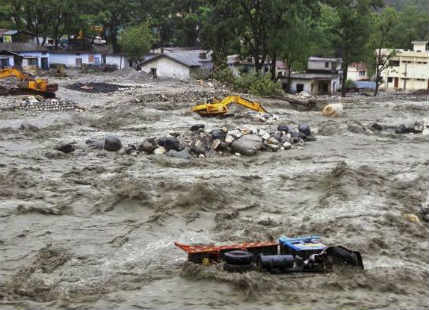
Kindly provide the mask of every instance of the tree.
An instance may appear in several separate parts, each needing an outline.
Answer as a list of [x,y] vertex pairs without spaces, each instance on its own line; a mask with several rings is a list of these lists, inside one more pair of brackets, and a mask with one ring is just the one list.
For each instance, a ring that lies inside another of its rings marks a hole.
[[332,46],[337,49],[338,56],[341,56],[343,60],[342,65],[342,89],[341,93],[344,98],[346,92],[346,87],[345,83],[347,79],[348,68],[351,63],[362,61],[367,53],[368,42],[370,34],[370,14],[373,8],[377,8],[382,6],[382,1],[376,0],[332,0],[327,2],[332,6],[324,6],[323,12],[329,31],[329,36]]
[[137,0],[93,0],[87,3],[89,3],[91,7],[91,13],[96,16],[94,20],[96,23],[103,26],[107,40],[112,46],[114,52],[120,52],[120,47],[118,40],[120,30],[127,26],[134,21],[139,20],[138,15],[140,12],[141,1]]
[[227,61],[227,56],[235,51],[240,51],[240,29],[238,20],[235,12],[237,7],[233,1],[225,0],[221,0],[201,8],[202,26],[200,33],[201,46],[206,49],[212,50],[212,58],[214,65],[214,69],[216,70],[225,68]]
[[[12,21],[17,30],[35,37],[38,46],[45,44],[52,16],[52,8],[50,5],[50,1],[22,0],[3,0],[8,10],[5,13]],[[43,37],[42,41],[41,43],[39,37]]]
[[[375,79],[376,87],[374,91],[374,96],[377,96],[380,84],[383,80],[382,74],[389,66],[390,61],[396,54],[396,50],[393,49],[394,45],[395,37],[397,34],[395,30],[395,26],[398,22],[398,12],[393,8],[387,8],[380,13],[376,12],[372,14],[372,29],[369,44],[369,48],[370,54],[368,63],[370,68],[375,68]],[[388,50],[385,48],[391,48]]]
[[123,51],[132,61],[136,62],[138,66],[142,63],[144,59],[144,55],[151,49],[153,42],[153,35],[149,26],[147,23],[142,23],[141,25],[135,26],[130,27],[123,31],[121,34],[119,43]]

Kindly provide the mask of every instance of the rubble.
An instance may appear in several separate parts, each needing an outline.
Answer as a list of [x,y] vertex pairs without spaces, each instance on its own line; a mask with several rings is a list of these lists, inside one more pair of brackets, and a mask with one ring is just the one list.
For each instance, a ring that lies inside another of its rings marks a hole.
[[[121,154],[137,154],[144,153],[148,155],[152,154],[161,155],[165,154],[170,157],[189,159],[193,157],[205,158],[217,154],[231,153],[229,154],[250,156],[255,155],[260,151],[269,151],[276,152],[282,150],[290,150],[295,145],[303,146],[305,141],[314,141],[316,140],[307,124],[302,124],[296,128],[286,125],[282,125],[277,128],[234,128],[229,130],[225,128],[204,131],[200,126],[198,131],[173,132],[166,136],[158,138],[153,137],[145,139],[141,144],[129,144]],[[110,151],[119,151],[122,146],[120,138],[112,136],[106,136],[105,140],[95,139],[89,139],[85,142],[90,148],[97,149],[104,149]],[[278,128],[285,129],[287,126],[287,131],[279,131]]]
[[50,99],[44,98],[40,96],[27,96],[22,99],[16,98],[0,105],[0,111],[20,111],[43,112],[50,112],[73,111],[84,111],[85,109],[81,107],[76,103],[70,100],[66,99]]

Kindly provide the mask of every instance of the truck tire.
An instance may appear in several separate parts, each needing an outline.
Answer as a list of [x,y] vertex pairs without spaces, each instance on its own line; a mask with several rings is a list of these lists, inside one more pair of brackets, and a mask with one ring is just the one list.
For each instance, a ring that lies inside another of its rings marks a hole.
[[239,265],[225,263],[223,267],[224,271],[240,273],[242,273],[250,271],[252,269],[252,265],[251,264]]
[[251,263],[253,259],[253,254],[247,251],[243,251],[235,250],[236,251],[232,251],[224,253],[224,259],[228,264],[237,265],[247,265]]

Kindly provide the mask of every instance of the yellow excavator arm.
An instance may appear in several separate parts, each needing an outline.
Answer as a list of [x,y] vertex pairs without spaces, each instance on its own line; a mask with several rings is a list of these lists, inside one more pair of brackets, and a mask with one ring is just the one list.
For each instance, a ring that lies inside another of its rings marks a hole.
[[214,101],[210,103],[197,105],[192,108],[192,111],[204,116],[209,116],[222,115],[228,113],[228,106],[233,103],[241,105],[249,109],[259,112],[264,113],[268,113],[264,107],[260,104],[243,98],[239,96],[227,96],[221,101],[214,99]]
[[48,80],[44,79],[33,78],[29,75],[16,68],[10,68],[6,69],[0,69],[0,79],[5,78],[11,77],[15,77],[22,82],[19,83],[20,88],[27,90],[33,91],[49,96],[55,96],[55,92],[59,89],[57,84],[48,84]]

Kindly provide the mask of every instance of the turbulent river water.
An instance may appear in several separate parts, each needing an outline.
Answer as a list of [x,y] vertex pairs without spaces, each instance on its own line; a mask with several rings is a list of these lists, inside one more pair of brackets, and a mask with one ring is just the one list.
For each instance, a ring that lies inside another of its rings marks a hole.
[[[389,128],[408,122],[421,121],[429,116],[429,105],[423,99],[400,97],[348,100],[342,117],[330,119],[323,117],[319,111],[298,112],[283,102],[270,99],[261,102],[280,119],[273,124],[258,123],[246,118],[204,119],[190,113],[191,99],[180,94],[192,87],[185,83],[175,82],[127,81],[139,91],[123,89],[118,92],[92,94],[62,87],[67,84],[90,81],[123,83],[123,78],[108,75],[60,80],[59,97],[70,99],[86,108],[86,112],[4,111],[0,117],[0,309],[307,309],[428,309],[429,261],[428,225],[421,212],[427,202],[429,182],[429,134],[397,134]],[[174,246],[175,241],[186,243],[225,243],[258,240],[262,241],[307,234],[319,234],[327,244],[339,244],[361,252],[366,268],[363,272],[338,271],[327,274],[272,275],[259,273],[229,274],[216,267],[195,266],[186,262],[186,254]],[[282,124],[310,124],[318,140],[288,151],[260,153],[253,157],[221,155],[185,160],[158,155],[128,155],[89,149],[85,146],[85,139],[111,134],[119,136],[124,144],[142,142],[146,137],[161,136],[173,131],[183,132],[196,123],[203,123],[208,128],[255,126],[268,128]],[[60,141],[76,141],[77,149],[73,154],[63,154],[53,149]],[[174,104],[162,98],[144,101],[151,93],[153,97],[179,94]],[[0,97],[0,107],[20,98]],[[207,92],[206,88],[193,83],[193,92]],[[23,122],[33,124],[37,129],[19,129]],[[370,127],[374,123],[382,124],[386,130],[378,131]]]

